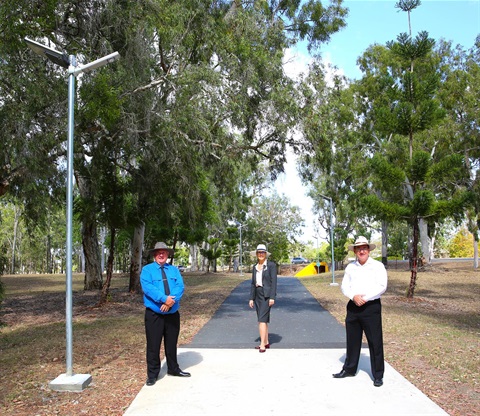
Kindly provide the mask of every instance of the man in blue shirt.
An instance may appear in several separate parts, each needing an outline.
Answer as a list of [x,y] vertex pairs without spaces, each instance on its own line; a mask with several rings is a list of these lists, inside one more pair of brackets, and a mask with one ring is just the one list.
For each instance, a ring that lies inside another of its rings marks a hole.
[[161,241],[149,252],[153,254],[154,261],[142,268],[140,278],[145,308],[145,326],[146,336],[147,386],[154,386],[160,372],[160,348],[163,337],[168,371],[169,376],[190,377],[190,373],[182,371],[177,363],[177,345],[180,328],[180,316],[179,312],[180,302],[184,292],[184,283],[178,268],[167,263],[168,257],[173,255],[174,251]]

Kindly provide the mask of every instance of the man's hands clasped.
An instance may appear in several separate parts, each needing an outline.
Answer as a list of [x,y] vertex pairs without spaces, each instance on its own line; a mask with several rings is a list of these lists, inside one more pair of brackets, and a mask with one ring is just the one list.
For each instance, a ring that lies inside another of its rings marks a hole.
[[367,302],[362,298],[366,295],[362,294],[358,294],[354,296],[353,299],[352,299],[355,304],[360,307],[361,306],[362,306]]
[[162,312],[168,312],[175,303],[175,296],[170,296],[170,294],[167,298],[167,300],[161,305],[160,310]]

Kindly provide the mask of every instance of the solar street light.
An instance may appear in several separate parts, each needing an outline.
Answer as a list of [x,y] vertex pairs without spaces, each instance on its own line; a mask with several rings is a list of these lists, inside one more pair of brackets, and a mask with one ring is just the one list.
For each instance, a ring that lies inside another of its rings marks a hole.
[[48,384],[52,390],[61,391],[81,391],[90,384],[92,377],[88,374],[73,374],[73,364],[72,309],[72,223],[73,201],[73,156],[74,122],[75,77],[84,72],[88,72],[115,61],[120,57],[117,51],[111,54],[84,65],[77,65],[76,57],[73,55],[68,55],[25,37],[25,41],[31,50],[37,54],[47,58],[52,62],[57,65],[68,70],[69,77],[68,88],[68,125],[67,148],[67,209],[66,216],[67,222],[66,226],[67,230],[66,243],[66,373],[62,374]]

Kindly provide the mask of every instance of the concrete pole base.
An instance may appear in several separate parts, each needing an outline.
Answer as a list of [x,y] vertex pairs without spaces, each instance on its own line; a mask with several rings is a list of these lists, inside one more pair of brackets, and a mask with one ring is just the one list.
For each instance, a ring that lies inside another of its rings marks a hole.
[[330,283],[330,286],[337,286],[340,284],[336,283]]
[[88,374],[74,374],[70,376],[64,373],[63,373],[49,383],[49,388],[55,391],[82,392],[89,384],[92,380],[92,376]]

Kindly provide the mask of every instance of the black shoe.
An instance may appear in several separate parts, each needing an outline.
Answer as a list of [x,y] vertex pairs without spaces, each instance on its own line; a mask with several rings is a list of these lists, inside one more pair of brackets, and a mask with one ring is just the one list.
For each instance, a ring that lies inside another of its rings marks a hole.
[[383,379],[375,379],[373,384],[374,384],[375,387],[379,387],[383,385]]
[[331,375],[335,378],[355,377],[355,374],[349,373],[346,371],[342,369],[341,372],[334,374]]
[[148,378],[146,382],[147,387],[148,386],[152,386],[155,385],[157,379],[155,378]]
[[179,369],[178,371],[174,372],[167,371],[168,375],[172,376],[185,377],[191,377],[191,374],[187,372],[185,372]]

